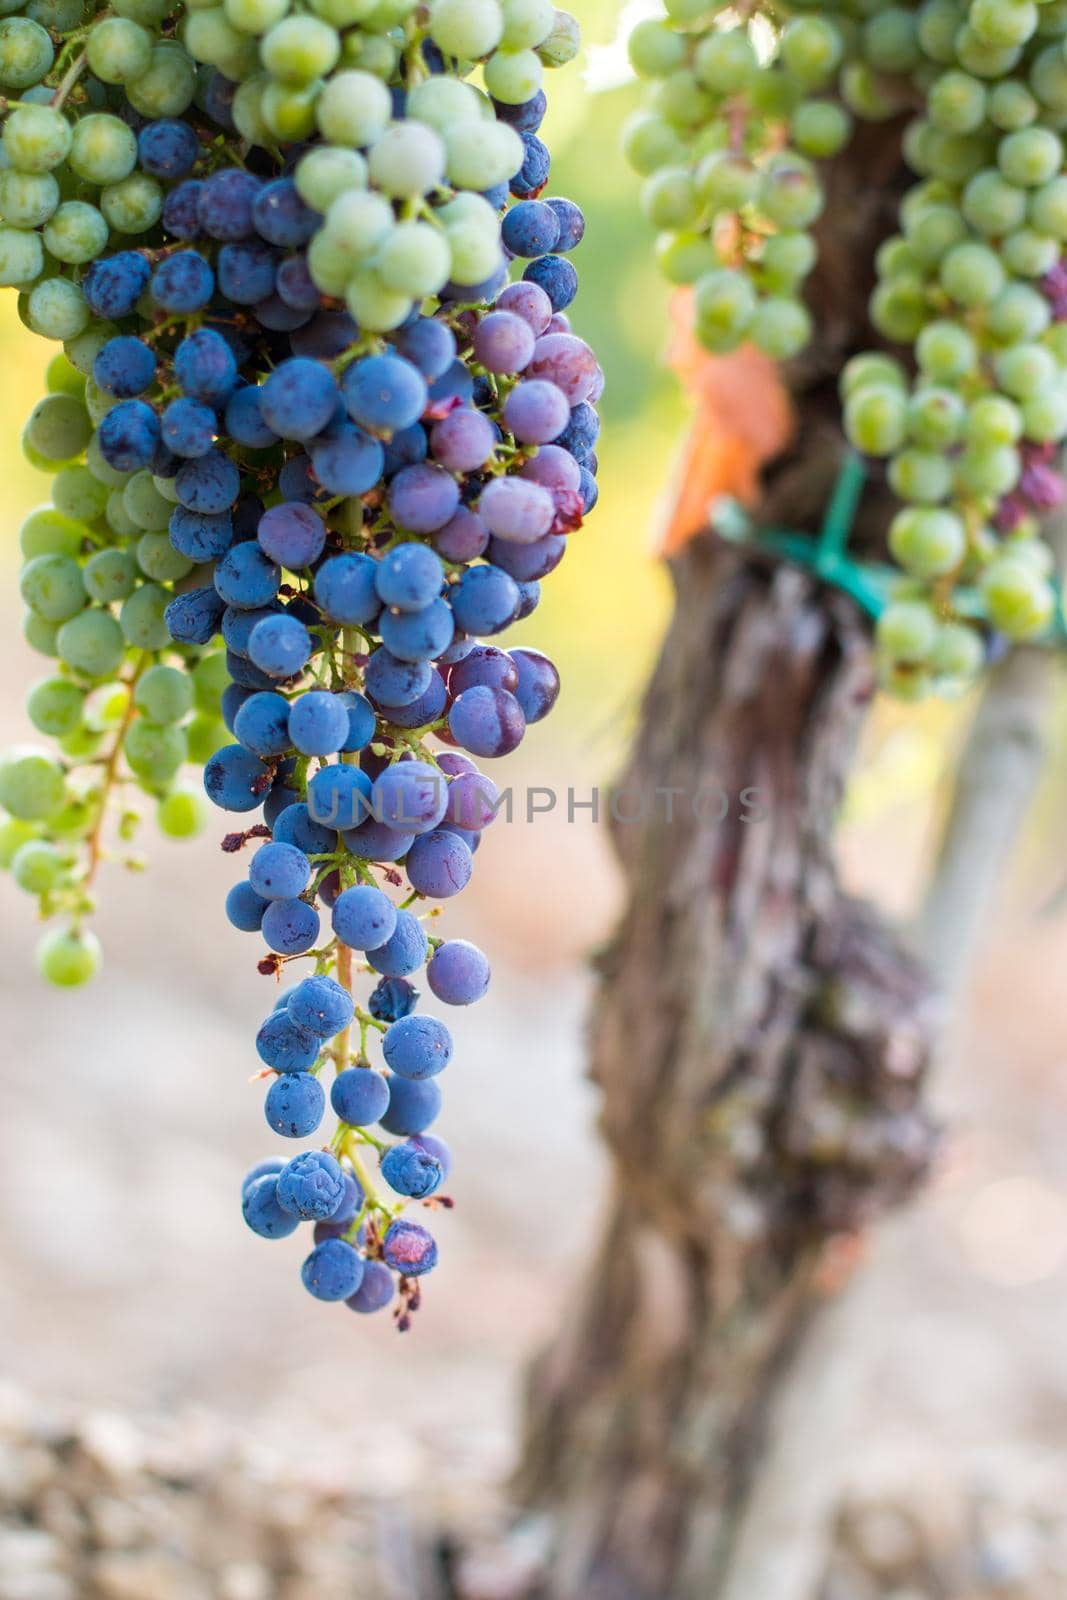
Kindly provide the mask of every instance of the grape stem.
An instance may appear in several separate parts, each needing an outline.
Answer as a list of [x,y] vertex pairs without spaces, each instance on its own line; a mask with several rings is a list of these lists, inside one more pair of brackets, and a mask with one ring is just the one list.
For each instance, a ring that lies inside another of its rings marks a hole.
[[67,68],[52,97],[51,103],[52,107],[58,109],[62,107],[77,82],[87,63],[87,53],[84,51],[75,58]]
[[107,816],[109,799],[116,782],[119,763],[126,735],[135,715],[134,689],[151,658],[146,650],[128,680],[129,696],[121,721],[116,729],[112,746],[104,767],[97,817],[88,839],[88,858],[83,887],[91,886],[103,855],[102,844],[103,827]]

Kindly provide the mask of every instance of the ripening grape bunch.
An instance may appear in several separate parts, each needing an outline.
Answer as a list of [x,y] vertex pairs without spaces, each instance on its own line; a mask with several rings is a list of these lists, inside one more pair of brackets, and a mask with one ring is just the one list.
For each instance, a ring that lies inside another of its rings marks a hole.
[[1063,172],[1067,101],[1067,8],[1058,0],[931,0],[915,6],[860,0],[838,5],[729,8],[699,0],[667,0],[665,18],[642,21],[631,34],[629,56],[648,93],[624,133],[625,154],[643,180],[643,210],[658,230],[657,257],[669,282],[691,287],[696,338],[711,352],[727,352],[748,340],[778,361],[800,355],[824,309],[804,290],[817,258],[827,164],[848,147],[856,122],[892,122],[901,129],[901,158],[917,179],[900,204],[899,232],[881,246],[869,317],[880,347],[855,356],[841,374],[843,428],[849,443],[883,471],[902,506],[889,531],[889,552],[902,574],[877,625],[883,685],[908,700],[973,679],[985,662],[994,632],[1013,642],[1041,637],[1057,614],[1052,558],[1038,520],[1064,498],[1056,457],[1067,432],[1067,178]]
[[507,756],[556,702],[559,674],[541,652],[489,642],[537,608],[541,587],[595,503],[600,366],[568,322],[585,219],[574,201],[549,195],[543,72],[575,56],[577,25],[545,0],[315,0],[230,0],[216,7],[127,0],[92,16],[69,0],[32,0],[0,21],[0,283],[16,288],[26,325],[61,346],[23,438],[28,459],[53,476],[52,503],[32,513],[21,531],[27,642],[53,664],[29,698],[29,720],[55,747],[21,746],[0,757],[0,860],[55,924],[38,949],[42,973],[61,986],[84,982],[100,962],[90,917],[99,862],[132,857],[137,788],[154,801],[161,829],[178,838],[203,832],[213,804],[234,819],[222,845],[244,869],[224,907],[231,926],[262,941],[253,958],[279,991],[256,1036],[266,1122],[276,1135],[315,1147],[261,1161],[243,1181],[243,1217],[265,1239],[312,1228],[302,1279],[312,1296],[370,1313],[394,1302],[406,1328],[438,1245],[407,1207],[443,1208],[450,1153],[432,1132],[454,1043],[444,1022],[419,1010],[421,984],[445,1007],[472,1005],[489,987],[488,958],[469,941],[437,935],[439,907],[469,882],[482,831],[496,819],[499,788],[477,763]]

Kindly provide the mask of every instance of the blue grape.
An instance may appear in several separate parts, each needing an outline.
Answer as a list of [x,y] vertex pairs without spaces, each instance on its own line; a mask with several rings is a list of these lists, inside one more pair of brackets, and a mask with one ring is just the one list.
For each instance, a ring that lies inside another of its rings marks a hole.
[[364,1067],[346,1068],[334,1079],[330,1093],[331,1106],[340,1120],[352,1126],[361,1127],[378,1123],[389,1106],[389,1088],[383,1075]]
[[544,143],[532,132],[523,132],[524,158],[519,170],[510,181],[511,193],[517,198],[526,198],[537,195],[547,182],[551,165],[550,153]]
[[389,1106],[379,1119],[382,1129],[397,1136],[406,1137],[419,1135],[431,1126],[441,1112],[442,1094],[439,1084],[433,1079],[412,1079],[390,1074],[385,1080],[389,1091]]
[[555,312],[564,311],[576,297],[578,282],[577,273],[572,263],[562,256],[549,254],[530,262],[522,273],[525,280],[538,284],[547,294]]
[[444,815],[447,804],[447,783],[441,772],[427,763],[418,761],[403,761],[387,767],[374,782],[372,793],[372,808],[375,819],[392,827],[418,834],[431,832]]
[[355,691],[345,691],[337,697],[345,707],[348,720],[348,730],[344,742],[340,748],[345,752],[355,752],[363,749],[373,738],[377,724],[374,710],[365,696]]
[[[286,1164],[286,1157],[282,1156],[276,1157],[272,1156],[256,1162],[245,1174],[240,1187],[243,1195],[257,1179],[266,1175],[272,1176],[276,1179]],[[279,1006],[285,1004],[283,995],[279,1000]]]
[[213,588],[201,588],[186,592],[172,600],[165,610],[165,622],[172,638],[178,643],[207,645],[215,635],[221,623],[225,604]]
[[225,419],[226,430],[236,442],[252,449],[265,449],[278,442],[278,436],[268,425],[263,417],[260,401],[260,391],[257,385],[248,384],[233,391],[226,404]]
[[369,817],[356,828],[346,831],[342,835],[343,842],[350,853],[358,858],[380,862],[392,862],[404,859],[415,835],[402,833],[376,821],[373,817]]
[[281,1074],[271,1085],[265,1098],[264,1112],[267,1123],[275,1132],[285,1137],[296,1138],[309,1137],[320,1124],[325,1108],[325,1094],[317,1078],[306,1072]]
[[334,933],[348,947],[363,951],[377,950],[393,936],[397,925],[397,910],[382,891],[369,885],[359,885],[342,891],[332,908],[332,925]]
[[286,1008],[272,1012],[259,1029],[256,1040],[257,1053],[267,1066],[280,1073],[306,1073],[315,1062],[320,1051],[320,1041],[315,1035],[297,1026],[289,1016]]
[[251,1230],[262,1237],[271,1238],[287,1237],[299,1227],[300,1217],[282,1207],[278,1201],[278,1178],[276,1173],[263,1173],[245,1186],[242,1193],[242,1212],[245,1221]]
[[332,495],[359,496],[372,489],[382,475],[384,464],[384,452],[380,442],[353,424],[334,423],[309,442],[309,454],[317,477],[325,490]]
[[381,978],[369,997],[368,1008],[372,1016],[379,1020],[390,1022],[410,1013],[417,1004],[418,992],[412,984],[403,978]]
[[352,997],[340,984],[326,976],[315,976],[301,981],[291,992],[288,999],[288,1014],[296,1024],[322,1039],[332,1038],[350,1025],[354,1012]]
[[282,177],[267,183],[256,194],[252,207],[252,221],[261,238],[276,246],[292,249],[309,241],[322,219],[301,199],[292,178]]
[[108,465],[121,472],[134,472],[150,466],[160,442],[160,422],[152,408],[141,400],[130,399],[121,401],[102,418],[97,434],[101,452]]
[[268,425],[282,438],[301,441],[310,439],[327,425],[336,412],[337,388],[331,373],[320,362],[295,356],[276,366],[262,385],[260,399],[262,414]]
[[388,708],[384,718],[395,727],[414,729],[431,725],[443,716],[448,700],[448,691],[440,673],[430,668],[430,684],[418,699],[401,708]]
[[289,678],[299,673],[311,658],[313,643],[307,627],[294,616],[283,614],[267,617],[256,624],[249,638],[249,656],[256,666],[274,678]]
[[300,955],[313,948],[319,936],[320,920],[317,911],[303,900],[273,900],[265,913],[262,926],[263,937],[269,948],[282,955]]
[[547,98],[543,90],[539,90],[532,98],[517,105],[507,104],[493,100],[493,108],[497,118],[508,123],[520,134],[529,134],[536,133],[544,119],[547,108]]
[[340,763],[332,763],[319,769],[307,785],[307,802],[310,815],[314,821],[337,830],[354,829],[370,813],[371,785],[369,778],[357,767]]
[[514,256],[534,258],[556,249],[561,236],[561,222],[554,209],[542,201],[526,200],[518,203],[504,215],[501,232],[504,245]]
[[406,1078],[420,1079],[435,1076],[448,1066],[452,1053],[452,1040],[448,1029],[436,1018],[413,1014],[402,1018],[390,1025],[383,1038],[383,1050],[386,1061],[392,1072]]
[[390,1225],[383,1241],[383,1257],[388,1265],[405,1277],[416,1277],[426,1274],[437,1265],[438,1251],[436,1243],[428,1231],[420,1225],[401,1218]]
[[156,357],[150,348],[140,339],[126,334],[111,339],[102,347],[93,364],[93,377],[100,388],[120,398],[131,398],[141,394],[153,384],[156,371]]
[[140,253],[133,251],[121,251],[109,257],[99,258],[91,264],[83,281],[82,288],[89,306],[96,316],[117,321],[131,314],[148,283],[150,275],[150,265]]
[[426,1198],[438,1189],[443,1179],[443,1167],[438,1159],[415,1141],[408,1140],[389,1149],[380,1161],[382,1174],[389,1186],[397,1193],[416,1199]]
[[195,131],[188,123],[175,119],[161,119],[147,123],[141,130],[137,138],[139,162],[143,170],[157,177],[171,180],[185,176],[194,165],[200,150],[199,141]]
[[[217,425],[215,412],[203,402],[179,396],[165,408],[160,419],[162,441],[173,454],[183,457],[195,458],[206,454],[213,447]],[[214,559],[214,555],[198,559]],[[225,523],[230,526],[228,517]]]
[[203,181],[197,197],[197,210],[200,227],[213,238],[222,241],[232,241],[249,237],[254,231],[253,205],[261,187],[260,181],[252,175],[239,168],[229,168],[218,171]]
[[270,246],[255,240],[227,243],[218,252],[216,267],[220,291],[234,304],[255,306],[268,300],[275,290],[276,258]]
[[364,1261],[352,1245],[339,1238],[325,1239],[314,1248],[302,1265],[301,1275],[304,1285],[313,1296],[324,1301],[347,1300],[357,1293],[364,1277]]
[[337,845],[336,832],[312,820],[307,805],[293,796],[292,803],[286,804],[274,823],[272,835],[275,841],[293,845],[307,855],[314,856],[328,854],[335,850]]
[[395,931],[385,943],[367,954],[371,966],[382,975],[392,977],[408,977],[425,963],[428,950],[428,940],[422,925],[409,911],[398,910]]
[[450,595],[456,626],[470,634],[482,636],[499,632],[507,626],[514,616],[519,604],[518,589],[513,579],[500,568],[487,564],[468,568]]
[[416,837],[406,859],[405,870],[412,887],[417,893],[435,899],[448,898],[462,891],[470,880],[472,869],[472,854],[466,843],[454,833],[444,830],[436,830]]
[[324,1151],[309,1151],[296,1156],[283,1168],[277,1179],[278,1202],[286,1210],[308,1220],[324,1220],[332,1216],[341,1204],[345,1195],[345,1184],[341,1168],[333,1156]]
[[399,356],[386,354],[362,358],[348,367],[341,380],[341,387],[347,409],[352,420],[369,431],[387,437],[414,424],[425,410],[428,400],[426,381],[417,366]]
[[428,662],[443,654],[453,640],[455,624],[451,608],[444,599],[439,598],[417,612],[385,612],[381,617],[379,629],[383,644],[393,656],[407,662]]
[[288,731],[292,744],[303,754],[311,756],[323,756],[343,750],[349,735],[349,709],[340,697],[317,689],[299,697],[289,709]]
[[233,927],[242,932],[259,932],[268,902],[260,897],[246,880],[242,880],[229,891],[225,904],[226,915]]
[[169,191],[164,201],[161,220],[164,230],[173,237],[186,241],[194,240],[202,233],[199,218],[199,198],[202,187],[201,180],[186,180]]
[[385,1308],[394,1296],[394,1279],[387,1266],[382,1262],[375,1260],[366,1260],[364,1268],[364,1274],[359,1289],[345,1301],[345,1305],[357,1313],[371,1314]]
[[320,567],[315,578],[314,589],[315,597],[325,613],[334,621],[346,625],[371,623],[382,609],[375,584],[376,562],[364,554],[347,553],[330,558]]
[[456,344],[454,334],[443,322],[431,317],[421,317],[389,337],[398,353],[414,366],[429,384],[448,371],[456,357]]
[[150,286],[152,297],[162,309],[171,313],[190,314],[209,304],[214,291],[214,275],[209,264],[199,252],[194,250],[182,250],[164,259],[154,270]]
[[232,547],[216,565],[214,578],[216,591],[225,603],[238,609],[253,609],[264,606],[276,597],[281,579],[280,570],[264,553],[257,543],[245,542]]
[[416,543],[404,543],[386,554],[378,564],[376,574],[376,587],[383,604],[405,611],[416,612],[426,607],[440,594],[444,581],[444,571],[439,557],[427,546]]
[[563,197],[547,199],[546,205],[555,213],[559,223],[559,235],[556,245],[549,247],[560,253],[566,253],[578,246],[584,236],[586,223],[582,210],[575,202]]
[[249,882],[256,893],[266,900],[295,899],[304,892],[310,879],[310,864],[307,857],[293,845],[271,841],[260,846],[252,858],[249,867]]
[[233,732],[241,745],[263,760],[284,754],[292,747],[288,728],[289,704],[281,695],[270,691],[251,692],[244,700],[234,716]]
[[237,363],[229,344],[215,329],[199,328],[182,340],[175,351],[174,368],[176,379],[185,394],[212,404],[220,404],[226,401],[237,382]]
[[370,657],[364,672],[364,682],[368,693],[380,705],[390,708],[401,707],[413,703],[426,693],[432,680],[432,669],[427,661],[402,661],[380,646]]
[[471,943],[461,940],[449,940],[439,945],[427,966],[427,981],[433,994],[444,1003],[455,1005],[471,1005],[486,993],[490,979],[490,965],[483,952]]
[[279,566],[294,571],[313,565],[322,553],[325,544],[326,530],[321,517],[311,508],[300,502],[278,504],[265,512],[258,525],[257,538],[260,546],[270,559]]

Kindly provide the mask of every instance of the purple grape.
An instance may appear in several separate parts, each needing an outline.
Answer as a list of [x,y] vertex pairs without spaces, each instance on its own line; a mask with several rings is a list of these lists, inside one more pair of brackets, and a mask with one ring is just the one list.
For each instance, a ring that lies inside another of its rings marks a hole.
[[530,325],[518,314],[505,310],[494,310],[480,321],[474,332],[473,345],[475,357],[488,371],[501,374],[513,374],[523,371],[528,365],[533,356],[536,338]]
[[448,898],[462,891],[470,880],[472,869],[472,854],[466,843],[456,834],[443,830],[434,830],[415,839],[406,859],[405,870],[412,888],[419,894],[436,899]]
[[551,302],[543,289],[537,284],[520,280],[506,286],[497,297],[495,304],[496,310],[511,312],[520,317],[529,325],[536,338],[546,333],[553,314]]
[[446,817],[449,823],[460,828],[465,832],[479,832],[494,821],[499,813],[500,793],[496,785],[490,778],[475,769],[456,776],[449,785]]
[[527,724],[542,720],[552,710],[560,692],[560,679],[558,671],[550,659],[541,652],[527,648],[515,648],[510,653],[518,673],[518,682],[513,692],[521,707]]
[[461,506],[447,523],[432,535],[434,546],[444,560],[460,563],[476,560],[487,548],[490,537],[489,530],[477,513]]
[[468,690],[456,699],[449,713],[449,730],[459,745],[477,756],[496,758],[510,753],[521,742],[525,729],[525,721],[519,702],[507,691],[478,686]]
[[505,424],[518,441],[528,444],[546,445],[559,437],[567,426],[571,413],[567,398],[555,384],[543,378],[519,382],[507,397],[502,413]]
[[489,963],[483,952],[474,944],[461,940],[449,940],[439,945],[427,967],[427,981],[433,994],[445,1004],[469,1006],[482,998],[487,991],[491,976]]
[[492,457],[497,441],[497,431],[490,419],[481,412],[460,407],[434,424],[430,434],[430,448],[436,461],[451,472],[462,473],[474,471],[483,466]]
[[496,538],[517,544],[530,544],[549,533],[555,520],[556,508],[551,494],[541,485],[519,477],[505,477],[492,480],[483,490],[478,507],[479,514]]
[[389,511],[399,526],[413,533],[431,534],[444,526],[456,511],[459,501],[459,486],[443,467],[428,462],[402,468],[391,481],[388,493]]
[[260,520],[257,531],[258,543],[269,560],[293,572],[315,564],[325,547],[326,529],[321,517],[312,508],[300,503],[282,503],[267,510]]
[[479,644],[474,646],[464,659],[453,667],[449,681],[450,690],[454,697],[468,688],[480,684],[512,691],[518,681],[518,670],[510,655],[497,647]]
[[529,377],[547,379],[561,389],[571,406],[587,399],[592,391],[599,369],[594,353],[584,341],[567,332],[548,332],[537,340],[533,356],[526,373]]
[[549,534],[531,544],[519,545],[491,538],[487,553],[489,560],[509,574],[520,587],[545,577],[557,567],[566,552],[566,538],[560,534]]

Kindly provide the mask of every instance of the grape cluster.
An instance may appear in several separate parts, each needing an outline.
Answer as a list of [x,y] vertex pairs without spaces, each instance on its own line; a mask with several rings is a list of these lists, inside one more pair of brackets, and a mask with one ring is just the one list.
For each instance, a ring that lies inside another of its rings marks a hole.
[[624,130],[625,154],[644,179],[644,211],[660,230],[657,255],[670,282],[692,286],[695,334],[707,349],[722,353],[748,340],[778,360],[799,354],[813,325],[800,296],[817,256],[812,230],[825,200],[817,164],[846,148],[855,119],[878,122],[901,116],[903,156],[919,179],[900,207],[900,233],[882,243],[870,308],[872,327],[887,343],[906,347],[906,360],[876,350],[849,361],[840,377],[844,430],[855,449],[886,464],[890,488],[903,504],[888,532],[889,552],[903,573],[877,626],[884,686],[905,699],[966,682],[984,665],[989,629],[1019,641],[1044,634],[1056,611],[1052,554],[1040,537],[1039,518],[1064,498],[1055,455],[1067,432],[1067,196],[1063,136],[1067,121],[1067,11],[1057,0],[924,0],[920,5],[857,0],[835,5],[732,9],[700,0],[667,0],[667,17],[640,22],[629,39],[632,65],[650,83],[647,102]]
[[[0,761],[0,858],[66,927],[47,936],[41,963],[55,982],[81,982],[99,957],[86,917],[110,798],[130,780],[157,797],[161,825],[175,836],[199,831],[205,802],[179,776],[186,761],[200,762],[207,799],[241,820],[222,847],[249,860],[225,907],[231,925],[266,942],[259,970],[279,978],[294,960],[311,965],[282,995],[258,1032],[267,1125],[288,1140],[319,1135],[328,1096],[337,1127],[322,1148],[257,1164],[243,1183],[243,1216],[256,1234],[280,1238],[310,1220],[315,1236],[301,1275],[313,1296],[373,1312],[399,1296],[398,1323],[407,1326],[437,1246],[406,1205],[442,1206],[450,1152],[431,1132],[453,1043],[445,1024],[418,1011],[417,974],[444,1005],[472,1005],[489,987],[489,962],[473,944],[434,933],[439,906],[468,883],[482,832],[498,815],[499,789],[475,763],[509,754],[557,700],[559,674],[539,651],[487,643],[538,606],[541,586],[596,500],[599,364],[567,320],[584,217],[572,200],[541,197],[549,177],[541,70],[569,59],[578,45],[573,20],[541,0],[440,0],[430,8],[324,0],[309,13],[258,0],[170,13],[158,0],[128,0],[49,58],[4,121],[0,277],[20,287],[24,320],[63,346],[23,441],[31,460],[55,473],[53,501],[23,528],[28,640],[58,665],[31,697],[31,720],[60,743],[57,756],[16,750]],[[352,993],[361,971],[374,983],[363,1004]],[[119,840],[133,831],[135,812],[122,811]],[[466,81],[477,64],[489,94]]]

